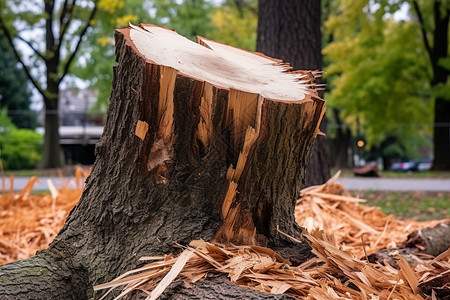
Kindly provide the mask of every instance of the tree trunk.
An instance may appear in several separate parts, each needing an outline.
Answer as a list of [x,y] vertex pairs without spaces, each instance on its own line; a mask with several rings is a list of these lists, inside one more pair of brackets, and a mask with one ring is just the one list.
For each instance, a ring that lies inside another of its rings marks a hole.
[[[257,51],[261,52],[269,56],[279,58],[284,61],[289,62],[294,69],[311,70],[322,70],[321,41],[321,1],[313,0],[298,1],[294,0],[279,1],[275,0],[259,0],[258,26],[257,41]],[[328,148],[326,136],[320,136],[316,141],[308,168],[306,174],[306,185],[309,186],[323,183],[330,178],[330,169],[328,159]],[[325,133],[326,127],[325,122],[322,122],[320,129]]]
[[55,43],[53,16],[55,5],[55,1],[51,0],[49,1],[44,1],[44,10],[47,16],[45,20],[45,38],[46,52],[49,57],[45,60],[46,70],[46,88],[43,94],[46,114],[45,117],[45,131],[44,140],[43,159],[41,163],[41,168],[58,168],[63,166],[63,163],[61,149],[59,142],[59,117],[58,110],[60,76],[58,76],[59,70],[60,55],[58,47]]
[[[287,66],[269,58],[199,38],[200,45],[191,42],[166,29],[145,25],[119,30],[116,34],[116,58],[118,65],[114,68],[113,89],[104,133],[96,148],[96,161],[79,203],[71,212],[64,226],[48,249],[31,259],[0,267],[0,294],[25,299],[49,298],[45,291],[50,282],[57,277],[61,290],[74,289],[63,298],[85,299],[93,296],[92,286],[109,281],[126,271],[137,266],[139,257],[173,252],[172,243],[186,244],[195,239],[214,240],[225,242],[283,246],[283,239],[277,229],[298,236],[298,228],[294,219],[294,206],[304,182],[305,169],[324,109],[323,102],[309,84],[298,80],[304,74],[287,71]],[[28,280],[41,290],[16,285],[17,269],[31,267],[49,255],[52,259],[48,265],[58,262],[54,268],[42,263],[46,271],[33,273]],[[240,298],[241,288],[226,284],[221,297],[214,288],[207,296],[216,299]],[[167,292],[175,299],[178,294],[188,299],[191,293],[177,287]],[[298,248],[295,256],[302,262],[309,254],[306,246]],[[198,293],[206,294],[212,278],[196,286]]]
[[62,157],[62,152],[59,142],[59,126],[58,103],[58,98],[54,99],[45,99],[46,106],[45,111],[45,129],[44,140],[43,159],[39,167],[46,168],[58,168],[63,166]]
[[349,128],[342,125],[344,124],[339,116],[339,111],[333,108],[332,113],[336,126],[336,132],[335,137],[329,140],[330,146],[330,150],[333,154],[330,161],[331,166],[339,169],[353,167],[349,162],[349,147],[351,143],[351,132]]
[[[441,85],[445,85],[450,74],[449,70],[440,64],[441,59],[448,59],[448,38],[449,32],[450,10],[448,7],[443,8],[446,4],[443,2],[435,0],[433,5],[434,15],[434,28],[433,35],[434,43],[431,57],[433,73],[433,79],[431,83],[432,88],[442,88]],[[434,131],[434,161],[433,168],[439,170],[450,170],[450,101],[441,96],[437,96],[435,100],[434,120],[435,124]]]
[[450,170],[450,101],[441,97],[435,99],[435,113],[434,121],[435,119],[434,138],[434,161],[433,168],[437,170]]

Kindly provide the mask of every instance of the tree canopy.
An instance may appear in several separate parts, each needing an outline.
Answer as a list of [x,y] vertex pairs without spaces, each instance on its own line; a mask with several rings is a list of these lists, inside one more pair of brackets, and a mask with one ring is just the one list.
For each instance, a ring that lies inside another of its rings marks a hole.
[[[450,94],[448,85],[441,83],[438,90],[433,83],[433,69],[428,56],[427,45],[423,43],[421,32],[421,24],[406,1],[371,1],[367,0],[351,1],[341,0],[326,22],[325,27],[331,37],[331,42],[323,51],[328,63],[326,70],[330,91],[326,97],[328,105],[339,110],[342,119],[352,130],[353,134],[363,134],[366,138],[369,146],[378,145],[388,138],[393,138],[408,152],[403,155],[412,156],[416,153],[419,146],[424,144],[431,135],[433,130],[434,102],[437,93],[445,90],[445,94]],[[429,3],[421,4],[423,16],[429,21],[433,18]],[[405,15],[402,20],[394,16],[400,9],[404,10],[409,7],[409,15]],[[424,26],[428,29],[427,36],[431,35],[432,29],[431,23]]]

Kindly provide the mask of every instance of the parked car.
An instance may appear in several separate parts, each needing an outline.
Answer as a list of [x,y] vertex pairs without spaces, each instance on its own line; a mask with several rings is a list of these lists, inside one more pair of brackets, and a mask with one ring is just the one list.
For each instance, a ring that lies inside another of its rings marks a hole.
[[431,169],[433,165],[432,160],[430,159],[426,160],[422,160],[417,162],[416,169],[418,171],[426,171]]
[[426,171],[431,169],[432,167],[432,160],[430,159],[423,159],[421,160],[412,160],[397,162],[392,164],[391,169],[393,171],[403,172],[412,171]]

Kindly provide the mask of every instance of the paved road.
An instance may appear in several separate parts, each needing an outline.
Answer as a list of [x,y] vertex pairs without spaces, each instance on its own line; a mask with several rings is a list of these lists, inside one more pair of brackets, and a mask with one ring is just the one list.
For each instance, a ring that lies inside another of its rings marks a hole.
[[[342,183],[347,190],[373,190],[396,191],[443,191],[450,192],[450,179],[404,179],[382,178],[339,178],[338,182]],[[49,190],[47,182],[50,179],[57,188],[61,187],[64,184],[71,184],[75,179],[71,177],[62,178],[54,177],[41,177],[34,187],[35,191],[44,190]],[[28,177],[16,177],[14,180],[14,190],[19,191],[25,186],[29,179]],[[6,188],[10,189],[9,182]]]
[[337,180],[348,190],[373,190],[396,191],[441,191],[450,192],[450,179],[431,179],[385,178],[341,178]]
[[[53,184],[56,188],[60,188],[64,185],[69,185],[69,187],[74,187],[75,181],[75,177],[39,177],[38,181],[34,185],[33,190],[38,191],[49,190],[48,184],[48,180],[51,180]],[[23,189],[28,182],[30,178],[28,177],[15,177],[13,182],[15,191],[19,191]],[[6,190],[9,191],[11,187],[10,188],[9,177],[6,180]],[[1,189],[3,191],[3,183],[0,183]]]

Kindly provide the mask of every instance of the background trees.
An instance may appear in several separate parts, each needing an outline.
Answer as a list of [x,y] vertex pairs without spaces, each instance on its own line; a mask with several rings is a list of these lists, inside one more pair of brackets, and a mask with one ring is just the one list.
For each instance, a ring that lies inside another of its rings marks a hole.
[[20,128],[34,128],[37,124],[36,114],[30,110],[30,101],[31,93],[28,87],[28,82],[25,74],[22,69],[18,68],[18,63],[5,38],[3,33],[0,29],[0,108],[6,108],[9,116],[14,125]]
[[[46,0],[42,3],[29,3],[9,1],[2,1],[0,8],[0,26],[17,59],[21,64],[29,80],[43,98],[45,107],[45,129],[43,161],[42,166],[47,167],[59,167],[63,164],[59,146],[58,96],[61,83],[68,73],[71,65],[74,61],[82,41],[91,25],[97,10],[97,1],[78,4],[75,0],[56,1],[52,0]],[[28,47],[28,51],[33,54],[27,55],[20,49],[19,43]]]
[[323,51],[328,63],[327,72],[330,93],[327,97],[328,105],[340,111],[340,117],[351,130],[354,135],[364,136],[369,147],[379,148],[381,155],[412,157],[416,155],[419,147],[427,143],[427,138],[432,135],[434,121],[434,167],[440,169],[449,169],[450,150],[449,145],[450,112],[449,101],[444,98],[449,96],[448,67],[445,63],[448,59],[448,4],[444,1],[361,1],[336,1],[337,7],[332,12],[325,25],[332,40]]

